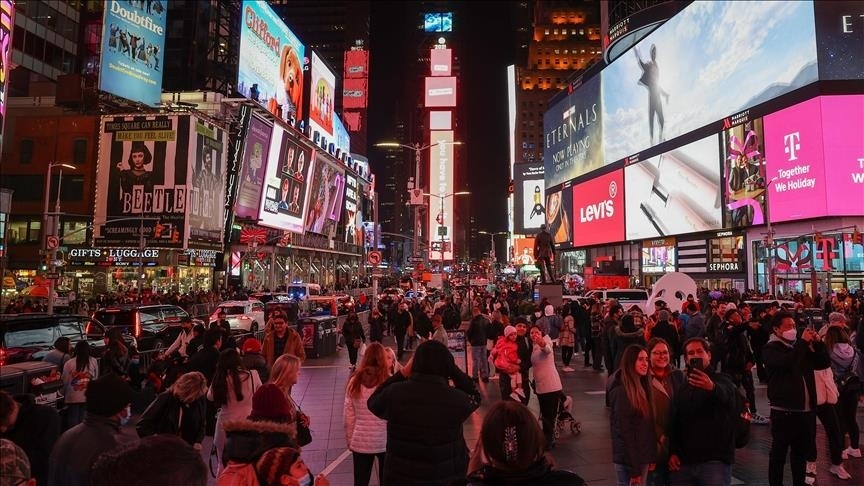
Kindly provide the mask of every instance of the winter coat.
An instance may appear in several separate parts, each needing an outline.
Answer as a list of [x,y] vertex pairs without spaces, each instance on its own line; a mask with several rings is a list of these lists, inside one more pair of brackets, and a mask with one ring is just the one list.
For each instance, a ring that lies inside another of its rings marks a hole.
[[281,447],[296,447],[296,426],[294,422],[283,422],[244,420],[227,421],[223,424],[226,435],[226,444],[224,450],[224,459],[230,464],[241,464],[254,462],[260,457],[262,453],[272,448]]
[[347,446],[350,451],[367,454],[374,454],[386,452],[387,434],[387,422],[375,416],[369,409],[367,405],[368,400],[375,390],[375,387],[368,387],[362,384],[359,389],[359,396],[353,397],[346,393],[344,404],[344,422]]
[[277,358],[283,354],[292,354],[299,357],[301,361],[305,361],[306,355],[304,345],[300,336],[295,329],[290,327],[286,329],[287,335],[287,339],[284,349],[280,350],[274,349],[275,336],[273,330],[269,329],[265,334],[262,344],[262,352],[268,367],[271,367]]
[[542,394],[562,391],[562,385],[561,380],[555,365],[551,336],[544,336],[544,346],[539,346],[535,344],[532,353],[531,360],[536,389],[536,394]]
[[636,329],[632,331],[623,330],[621,325],[617,325],[614,330],[614,335],[613,350],[615,351],[614,360],[614,368],[617,369],[620,363],[624,351],[629,345],[636,344],[643,346],[645,346],[644,331],[641,329]]
[[267,383],[269,378],[269,370],[265,359],[260,353],[246,352],[241,358],[242,365],[245,369],[257,371],[261,382],[263,383]]
[[360,342],[365,342],[366,337],[359,319],[355,319],[351,320],[346,320],[342,328],[342,333],[344,337],[346,346],[353,346],[356,340],[360,339]]
[[15,401],[19,404],[19,413],[14,427],[1,434],[0,438],[10,440],[22,448],[30,459],[32,476],[37,479],[37,484],[42,485],[47,483],[49,456],[61,433],[61,422],[57,410],[53,407],[36,403],[34,394],[19,394],[14,396]]
[[572,316],[564,317],[560,332],[558,337],[559,343],[562,347],[573,347],[575,344],[575,334],[576,330]]
[[528,467],[526,470],[517,472],[506,472],[489,465],[485,465],[477,471],[470,474],[462,484],[469,486],[584,486],[586,482],[575,473],[565,470],[555,470],[547,460],[541,459]]
[[520,359],[518,355],[518,347],[516,342],[510,340],[505,336],[500,336],[491,353],[491,355],[495,368],[508,374],[518,373],[520,370]]
[[670,423],[668,429],[670,453],[678,456],[683,464],[693,465],[713,461],[720,461],[726,464],[734,463],[735,441],[735,396],[737,389],[730,378],[722,373],[712,373],[709,368],[707,372],[716,386],[710,391],[692,387],[686,382],[678,389],[673,398]]
[[450,481],[464,478],[467,472],[468,451],[463,434],[463,423],[480,405],[481,395],[469,377],[463,373],[455,373],[451,378],[456,386],[452,388],[444,377],[413,372],[409,379],[401,373],[397,373],[376,389],[368,401],[368,407],[376,416],[387,421],[387,442],[384,466],[384,482],[388,484],[421,486],[446,484]]
[[[87,414],[82,423],[66,431],[57,441],[50,455],[48,470],[48,478],[46,483],[37,482],[38,485],[46,484],[50,486],[87,486],[91,485],[90,472],[90,467],[97,457],[106,452],[115,450],[124,443],[129,442],[131,438],[122,434],[118,419]],[[81,446],[86,443],[86,447]]]
[[831,368],[836,381],[845,375],[847,370],[854,374],[858,375],[858,364],[861,357],[860,353],[856,351],[854,347],[847,343],[836,343],[830,351]]
[[472,318],[466,333],[466,338],[470,346],[486,346],[487,336],[487,323],[489,322],[485,316],[477,315]]
[[369,319],[370,336],[369,337],[371,342],[380,342],[383,340],[384,330],[384,321],[382,317],[376,317],[370,316]]
[[784,341],[773,333],[762,351],[762,357],[768,377],[767,393],[771,408],[788,411],[811,411],[816,409],[816,391],[814,368],[815,353],[810,350],[809,344],[798,338],[792,345]]
[[206,398],[202,396],[197,400],[189,404],[184,404],[169,390],[158,395],[143,413],[136,427],[139,437],[145,437],[156,434],[166,434],[178,436],[191,445],[200,444],[204,438],[206,421]]
[[684,330],[684,340],[686,340],[695,337],[705,337],[706,331],[704,318],[702,314],[697,312],[696,314],[692,314],[687,321]]
[[679,346],[678,333],[674,326],[667,321],[660,321],[651,329],[651,338],[661,338],[665,340],[669,346],[670,353],[674,356],[680,353]]
[[655,462],[657,446],[653,415],[650,411],[644,417],[637,414],[630,402],[620,378],[616,377],[610,387],[609,396],[611,408],[610,423],[614,464],[620,464],[626,467],[631,477],[637,476],[642,468],[647,465]]

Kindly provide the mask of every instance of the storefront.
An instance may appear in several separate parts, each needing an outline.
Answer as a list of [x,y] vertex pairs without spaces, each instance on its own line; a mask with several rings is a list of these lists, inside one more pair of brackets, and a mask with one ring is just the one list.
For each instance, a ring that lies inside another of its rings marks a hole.
[[647,287],[653,286],[658,279],[667,273],[676,271],[676,260],[675,256],[676,246],[676,239],[671,238],[660,238],[642,241],[641,258],[641,272],[643,285]]
[[734,289],[743,293],[748,287],[747,271],[746,236],[743,231],[719,231],[706,236],[703,232],[699,237],[683,236],[678,238],[676,250],[678,271],[687,274],[696,281],[698,287],[713,289]]
[[252,251],[245,245],[232,245],[228,279],[248,289],[261,290],[272,290],[296,282],[315,283],[330,289],[336,288],[337,284],[344,286],[360,277],[360,255],[334,250],[315,249],[295,246],[287,247],[259,247]]

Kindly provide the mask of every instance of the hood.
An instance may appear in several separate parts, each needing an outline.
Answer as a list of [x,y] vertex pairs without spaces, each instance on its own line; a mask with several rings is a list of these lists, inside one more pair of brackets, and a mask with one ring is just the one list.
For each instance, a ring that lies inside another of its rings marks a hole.
[[226,442],[224,450],[224,460],[245,463],[253,462],[264,452],[275,447],[298,447],[296,441],[296,425],[283,423],[264,421],[247,420],[226,421],[223,427],[226,432]]
[[792,348],[794,344],[791,344],[782,339],[772,332],[769,338],[768,343],[776,342],[780,342],[781,343],[788,348]]
[[836,343],[831,351],[831,361],[843,367],[848,367],[852,364],[855,357],[855,350],[853,346],[847,343]]
[[644,336],[644,331],[638,328],[635,330],[630,332],[623,330],[621,325],[615,326],[615,332],[618,337],[625,338],[635,338],[640,336]]

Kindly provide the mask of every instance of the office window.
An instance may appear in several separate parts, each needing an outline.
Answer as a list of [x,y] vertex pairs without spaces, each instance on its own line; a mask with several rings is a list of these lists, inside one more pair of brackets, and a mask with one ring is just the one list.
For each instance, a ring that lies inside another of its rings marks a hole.
[[27,235],[27,242],[31,243],[40,241],[40,237],[41,221],[37,220],[29,220],[29,229]]
[[550,33],[550,31],[548,28],[544,30],[544,34],[547,35],[551,34]]
[[20,164],[31,164],[33,155],[34,143],[33,139],[21,139],[19,148],[20,156]]
[[10,187],[15,189],[14,196],[15,201],[42,201],[44,196],[44,190],[45,180],[44,176],[36,175],[3,175],[4,183]]
[[79,166],[87,163],[87,139],[76,139],[73,143],[73,164]]
[[558,29],[554,29],[553,32],[554,35],[558,35]]

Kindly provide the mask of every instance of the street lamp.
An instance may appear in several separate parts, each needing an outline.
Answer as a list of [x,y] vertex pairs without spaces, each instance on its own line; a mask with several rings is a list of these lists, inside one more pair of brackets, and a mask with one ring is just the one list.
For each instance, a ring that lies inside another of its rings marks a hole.
[[[70,164],[57,162],[50,162],[46,172],[43,218],[43,254],[50,255],[50,265],[46,267],[48,271],[53,273],[55,269],[55,263],[57,250],[56,245],[50,249],[48,247],[48,240],[49,236],[57,236],[59,232],[60,196],[62,184],[62,169],[65,168],[72,170],[77,170],[76,166]],[[49,204],[52,170],[56,167],[60,168],[58,181],[57,194],[53,216],[50,220],[51,224],[49,226]],[[53,313],[54,305],[54,279],[48,279],[47,312],[49,314]]]
[[456,196],[467,195],[472,194],[468,191],[461,191],[442,195],[437,194],[424,193],[423,196],[437,197],[440,201],[440,213],[441,220],[439,224],[439,228],[440,246],[439,250],[440,254],[440,273],[444,275],[444,245],[445,239],[444,241],[445,232],[440,230],[441,227],[445,227],[444,208],[444,201],[448,198]]
[[495,244],[494,237],[501,235],[505,236],[509,236],[509,232],[506,231],[502,232],[489,232],[481,230],[477,233],[491,236],[490,237],[490,257],[493,261],[493,263],[496,262]]
[[774,239],[774,229],[773,231],[770,215],[770,203],[768,200],[768,190],[772,184],[778,180],[778,176],[774,176],[766,185],[765,188],[766,194],[765,211],[767,227],[766,246],[768,250],[768,257],[769,285],[771,298],[775,298],[776,285],[775,284],[775,265],[776,249]]

